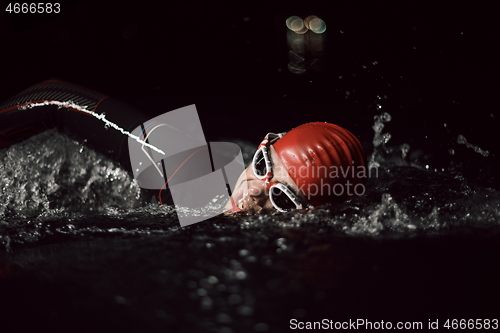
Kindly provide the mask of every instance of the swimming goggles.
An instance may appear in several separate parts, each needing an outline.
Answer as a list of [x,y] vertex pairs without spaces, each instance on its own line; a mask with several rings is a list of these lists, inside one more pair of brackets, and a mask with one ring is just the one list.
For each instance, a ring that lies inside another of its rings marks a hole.
[[289,187],[281,183],[272,182],[269,180],[273,177],[272,170],[272,166],[270,157],[269,146],[281,138],[286,132],[277,134],[273,133],[267,134],[254,155],[252,162],[252,168],[255,175],[259,180],[265,180],[268,189],[270,201],[277,210],[281,212],[286,212],[295,209],[301,209],[305,206],[299,198],[293,192]]

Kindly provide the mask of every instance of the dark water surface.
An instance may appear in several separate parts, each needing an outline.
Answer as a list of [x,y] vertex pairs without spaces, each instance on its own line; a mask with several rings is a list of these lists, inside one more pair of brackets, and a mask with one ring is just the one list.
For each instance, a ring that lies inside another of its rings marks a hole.
[[[184,228],[180,227],[173,206],[148,206],[135,183],[123,169],[99,153],[54,131],[47,131],[24,142],[1,151],[2,218],[0,224],[0,282],[3,324],[13,328],[34,328],[47,325],[57,331],[93,329],[135,331],[185,331],[204,330],[217,332],[286,331],[292,318],[304,321],[331,319],[335,321],[365,319],[376,321],[423,321],[445,319],[493,318],[498,315],[500,245],[499,240],[500,193],[497,189],[480,185],[462,176],[458,167],[452,164],[443,172],[434,168],[424,152],[406,153],[406,146],[390,146],[382,126],[390,115],[382,114],[374,124],[374,154],[369,155],[372,165],[378,165],[378,177],[369,179],[366,194],[342,204],[329,205],[307,212],[241,217],[217,217]],[[248,162],[254,147],[248,142],[238,141]],[[474,151],[478,158],[488,158]]]
[[[427,323],[439,319],[441,330],[446,319],[500,319],[500,186],[498,154],[497,45],[496,8],[442,3],[428,7],[422,4],[353,6],[335,2],[287,2],[248,6],[207,2],[159,2],[154,6],[132,2],[68,2],[67,11],[56,17],[0,14],[0,39],[9,51],[2,54],[1,99],[5,100],[31,85],[50,78],[58,78],[100,91],[140,109],[151,117],[196,103],[207,141],[232,140],[240,145],[247,163],[267,131],[282,132],[306,122],[325,121],[343,126],[359,137],[368,154],[369,165],[379,168],[378,176],[368,180],[365,196],[303,212],[258,216],[220,216],[181,229],[173,207],[146,204],[152,194],[142,193],[128,173],[113,161],[83,144],[51,130],[0,151],[0,332],[50,330],[56,332],[126,331],[131,332],[288,332],[291,321],[335,320],[407,321]],[[289,53],[285,20],[288,16],[316,14],[326,21],[324,67],[296,75],[296,56]]]

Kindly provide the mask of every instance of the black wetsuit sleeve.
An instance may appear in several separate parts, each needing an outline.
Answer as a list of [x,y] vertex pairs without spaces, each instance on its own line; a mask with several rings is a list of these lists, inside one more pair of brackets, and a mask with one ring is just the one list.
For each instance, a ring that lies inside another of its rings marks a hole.
[[68,107],[62,107],[55,105],[40,105],[46,102],[70,102],[100,115],[104,114],[107,120],[130,132],[137,127],[147,121],[149,117],[132,107],[98,92],[80,86],[57,80],[48,80],[28,88],[0,105],[0,145],[4,146],[21,141],[32,135],[51,128],[56,128],[61,132],[69,136],[83,141],[88,145],[122,164],[127,170],[131,171],[128,149],[128,136],[115,129],[108,126],[101,120],[90,114]]

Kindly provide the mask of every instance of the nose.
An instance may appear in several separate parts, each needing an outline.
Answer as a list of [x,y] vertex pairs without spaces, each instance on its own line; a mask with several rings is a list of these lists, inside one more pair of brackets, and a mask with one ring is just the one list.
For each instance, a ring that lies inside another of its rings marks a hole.
[[266,183],[264,180],[261,180],[256,177],[252,169],[253,168],[248,167],[245,171],[246,175],[248,190],[244,196],[245,203],[246,201],[249,207],[253,207],[255,204],[263,208],[268,199],[268,193]]
[[248,185],[248,191],[244,197],[244,203],[245,201],[244,208],[246,204],[250,207],[257,205],[263,208],[268,200],[268,195],[267,188],[265,182],[257,179],[254,180],[249,180]]
[[253,170],[249,167],[243,172],[238,181],[239,186],[235,190],[232,197],[234,204],[241,210],[249,212],[256,212],[265,206],[268,201],[268,192],[266,182],[255,177]]

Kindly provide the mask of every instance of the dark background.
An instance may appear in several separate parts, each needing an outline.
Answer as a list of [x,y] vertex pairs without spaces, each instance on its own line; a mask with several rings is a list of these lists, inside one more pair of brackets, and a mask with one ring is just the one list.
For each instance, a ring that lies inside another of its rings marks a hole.
[[[317,2],[152,2],[136,1],[106,2],[69,0],[62,2],[62,14],[9,14],[1,10],[2,69],[0,98],[4,100],[33,84],[51,78],[58,78],[94,89],[126,102],[153,116],[194,103],[198,109],[207,140],[215,140],[222,137],[236,137],[258,142],[269,131],[285,131],[304,122],[323,121],[336,123],[349,129],[359,136],[367,148],[373,136],[373,116],[387,110],[394,118],[386,129],[393,134],[392,143],[408,142],[417,148],[442,146],[443,154],[455,143],[458,134],[463,134],[468,141],[490,151],[496,147],[495,134],[499,117],[495,100],[498,30],[493,6],[451,4],[427,5],[416,3],[369,5],[363,3]],[[293,14],[304,18],[309,14],[319,15],[326,23],[327,71],[293,75],[288,70],[285,19]]]

